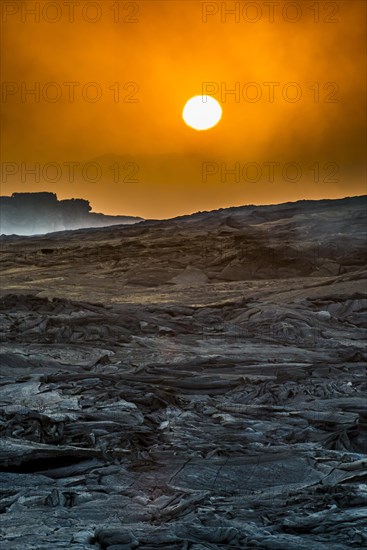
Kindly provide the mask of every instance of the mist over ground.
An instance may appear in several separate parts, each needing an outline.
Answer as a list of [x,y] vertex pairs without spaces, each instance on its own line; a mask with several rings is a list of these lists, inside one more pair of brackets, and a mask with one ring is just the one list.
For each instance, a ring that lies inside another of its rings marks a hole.
[[24,236],[91,227],[101,227],[120,224],[128,224],[140,222],[142,218],[127,216],[109,216],[91,212],[91,207],[89,201],[82,199],[70,199],[58,200],[56,193],[44,192],[37,193],[14,193],[10,196],[0,196],[0,234],[8,235],[15,234]]

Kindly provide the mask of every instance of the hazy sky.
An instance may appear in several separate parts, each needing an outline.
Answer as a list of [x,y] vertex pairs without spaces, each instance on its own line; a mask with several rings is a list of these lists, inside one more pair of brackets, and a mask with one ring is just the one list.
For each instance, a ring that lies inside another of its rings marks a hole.
[[[112,214],[128,214],[159,218],[234,205],[281,202],[303,198],[339,197],[365,193],[366,103],[366,4],[365,0],[276,2],[126,1],[60,2],[2,1],[2,194],[29,191],[56,191],[59,198],[82,197],[90,200],[94,210]],[[223,110],[222,119],[214,129],[198,132],[185,125],[180,114],[188,98],[207,92],[218,100]],[[36,166],[36,174],[26,172]]]

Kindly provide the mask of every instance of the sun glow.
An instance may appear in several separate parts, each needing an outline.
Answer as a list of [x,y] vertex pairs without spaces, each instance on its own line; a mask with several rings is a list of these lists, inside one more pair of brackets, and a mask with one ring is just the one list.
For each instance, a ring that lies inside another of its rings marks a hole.
[[183,110],[182,116],[185,123],[190,127],[198,131],[210,129],[218,123],[222,115],[222,109],[218,102],[212,96],[196,96],[188,100]]

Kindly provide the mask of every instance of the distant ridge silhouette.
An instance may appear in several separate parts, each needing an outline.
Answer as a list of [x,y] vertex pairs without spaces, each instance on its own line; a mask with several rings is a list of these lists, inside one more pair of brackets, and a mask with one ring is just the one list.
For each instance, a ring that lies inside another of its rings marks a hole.
[[142,218],[129,216],[112,216],[91,212],[91,207],[88,200],[77,198],[58,200],[57,195],[51,192],[37,192],[35,193],[14,193],[10,196],[0,196],[0,233],[6,235],[13,234],[24,235],[41,234],[58,231],[95,227],[101,227],[122,224],[132,224],[143,220]]

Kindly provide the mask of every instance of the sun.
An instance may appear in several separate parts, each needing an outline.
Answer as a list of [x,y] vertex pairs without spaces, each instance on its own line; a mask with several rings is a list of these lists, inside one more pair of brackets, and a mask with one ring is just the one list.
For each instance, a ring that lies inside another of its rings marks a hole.
[[182,116],[185,123],[190,127],[196,130],[200,131],[209,129],[213,127],[218,123],[222,116],[222,109],[220,105],[213,97],[205,95],[206,96],[201,95],[195,96],[188,100],[183,110]]

